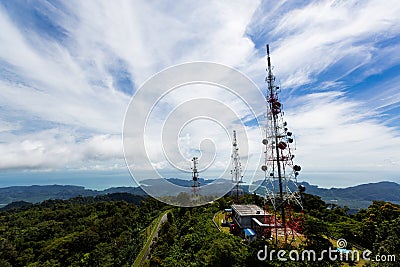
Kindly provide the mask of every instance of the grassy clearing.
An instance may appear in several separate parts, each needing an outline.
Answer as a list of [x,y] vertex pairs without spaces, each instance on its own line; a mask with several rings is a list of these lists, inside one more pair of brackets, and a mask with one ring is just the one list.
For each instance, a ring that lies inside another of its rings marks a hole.
[[230,233],[230,228],[225,226],[222,226],[222,220],[225,219],[225,215],[223,211],[219,211],[218,214],[217,212],[214,218],[215,218],[215,223],[220,227],[221,231],[226,233]]

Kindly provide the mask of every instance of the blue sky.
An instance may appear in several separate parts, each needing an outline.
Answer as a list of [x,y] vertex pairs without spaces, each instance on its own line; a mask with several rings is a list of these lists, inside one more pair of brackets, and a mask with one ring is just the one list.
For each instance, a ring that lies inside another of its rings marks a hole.
[[[282,89],[281,94],[287,120],[296,136],[296,159],[304,168],[299,179],[324,186],[347,186],[367,182],[389,180],[400,182],[400,16],[400,3],[396,1],[185,1],[178,5],[171,1],[0,1],[0,124],[0,187],[15,184],[78,184],[96,188],[96,179],[102,179],[97,188],[120,185],[132,186],[124,159],[121,133],[125,112],[131,98],[141,85],[154,74],[172,65],[194,61],[212,61],[236,68],[253,80],[261,89],[265,90],[265,44],[270,43],[275,76]],[[209,172],[211,177],[225,162],[221,161]],[[229,101],[229,97],[219,95],[220,101]],[[186,141],[187,149],[193,151],[192,143]],[[250,105],[264,105],[261,101]],[[216,137],[215,143],[224,143]]]

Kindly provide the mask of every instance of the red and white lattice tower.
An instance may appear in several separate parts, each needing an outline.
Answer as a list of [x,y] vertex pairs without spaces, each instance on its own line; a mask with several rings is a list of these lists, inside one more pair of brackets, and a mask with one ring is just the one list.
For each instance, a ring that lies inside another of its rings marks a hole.
[[293,215],[291,206],[297,206],[302,209],[301,193],[306,189],[303,186],[297,187],[297,180],[301,167],[293,163],[294,156],[293,152],[294,148],[294,138],[292,132],[288,131],[287,124],[284,120],[283,116],[282,105],[279,101],[278,95],[280,88],[275,85],[275,78],[272,72],[269,49],[269,45],[267,45],[267,61],[268,65],[266,81],[269,88],[266,93],[267,107],[266,135],[262,142],[265,147],[265,163],[261,168],[265,174],[265,179],[264,184],[266,188],[265,197],[266,202],[271,208],[273,214],[269,217],[268,222],[275,231],[276,242],[278,242],[278,236],[284,236],[286,242],[291,235],[298,231],[301,224]]

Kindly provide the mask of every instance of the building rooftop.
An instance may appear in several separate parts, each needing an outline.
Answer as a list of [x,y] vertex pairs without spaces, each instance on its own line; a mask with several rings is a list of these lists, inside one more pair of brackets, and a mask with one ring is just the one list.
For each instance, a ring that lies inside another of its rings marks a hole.
[[241,205],[233,204],[232,207],[233,210],[236,210],[234,211],[240,215],[238,216],[252,216],[257,215],[264,214],[264,213],[263,209],[254,204],[248,205]]

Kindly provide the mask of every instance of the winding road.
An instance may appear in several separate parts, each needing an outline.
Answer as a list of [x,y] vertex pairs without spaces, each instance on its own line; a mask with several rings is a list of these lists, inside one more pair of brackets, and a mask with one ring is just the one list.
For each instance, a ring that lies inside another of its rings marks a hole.
[[[142,248],[146,250],[143,255],[141,259],[136,259],[134,264],[133,263],[133,266],[143,266],[143,263],[147,258],[150,253],[152,244],[154,243],[156,238],[158,237],[158,233],[163,222],[165,222],[167,219],[167,215],[169,212],[170,211],[166,211],[161,218],[157,225],[156,229],[151,234],[148,238],[144,247]],[[139,265],[137,265],[135,264],[138,260],[139,261]],[[141,253],[137,254],[140,255],[141,255]]]

